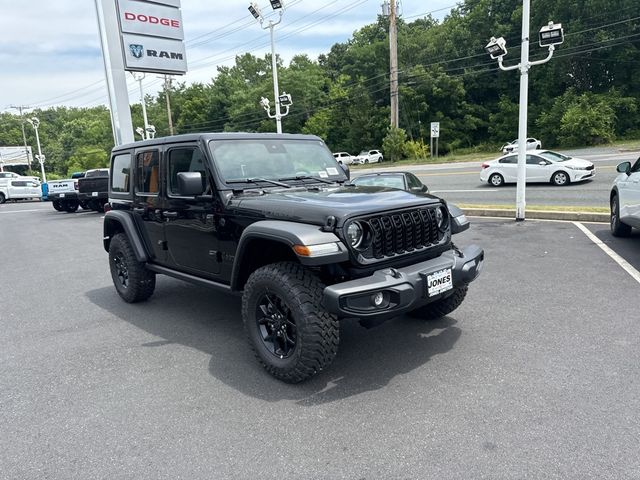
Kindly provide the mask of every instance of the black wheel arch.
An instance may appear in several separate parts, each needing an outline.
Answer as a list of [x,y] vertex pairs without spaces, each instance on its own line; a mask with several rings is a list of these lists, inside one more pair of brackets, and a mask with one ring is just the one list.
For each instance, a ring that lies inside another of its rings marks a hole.
[[[348,251],[338,237],[333,232],[323,232],[319,226],[286,221],[266,220],[253,223],[243,231],[235,255],[230,284],[232,291],[240,291],[253,271],[267,264],[284,261],[292,261],[308,266],[316,266],[342,262],[348,260]],[[306,257],[296,254],[292,247],[296,245],[314,245],[333,242],[338,243],[340,249],[338,253],[316,257]]]
[[117,233],[125,233],[139,262],[144,262],[148,261],[149,257],[132,217],[130,213],[119,211],[110,211],[105,214],[103,229],[103,244],[104,248],[108,253],[111,240]]

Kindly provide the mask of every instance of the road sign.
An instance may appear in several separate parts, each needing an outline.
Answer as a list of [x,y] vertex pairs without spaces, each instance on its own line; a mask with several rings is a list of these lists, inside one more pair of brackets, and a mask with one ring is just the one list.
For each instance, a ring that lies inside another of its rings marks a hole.
[[439,122],[431,122],[430,133],[431,131],[431,138],[439,138],[439,131],[440,127]]

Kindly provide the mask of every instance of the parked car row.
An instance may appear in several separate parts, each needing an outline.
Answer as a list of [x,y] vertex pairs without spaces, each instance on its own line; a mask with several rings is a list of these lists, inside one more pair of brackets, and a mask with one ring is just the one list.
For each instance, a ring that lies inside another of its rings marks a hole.
[[354,156],[346,152],[339,152],[333,153],[334,158],[338,161],[339,164],[343,165],[377,163],[383,161],[383,154],[378,150],[362,150],[358,155]]

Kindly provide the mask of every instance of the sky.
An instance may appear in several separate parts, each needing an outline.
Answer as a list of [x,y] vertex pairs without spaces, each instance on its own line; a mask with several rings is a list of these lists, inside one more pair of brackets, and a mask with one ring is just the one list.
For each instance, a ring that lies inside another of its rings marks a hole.
[[[59,105],[81,107],[88,107],[107,103],[104,69],[99,41],[94,0],[0,0],[0,111],[8,111],[12,105],[23,105],[35,108],[46,108]],[[233,65],[235,56],[248,52],[260,57],[271,50],[268,30],[262,30],[247,9],[250,0],[182,0],[182,13],[189,73],[176,79],[187,83],[210,81],[216,74],[218,65]],[[276,27],[276,51],[286,64],[295,54],[306,54],[314,60],[320,53],[327,53],[334,43],[347,41],[354,31],[375,21],[381,10],[381,0],[284,0],[286,9],[281,24]],[[405,0],[400,2],[399,12],[408,22],[432,12],[434,18],[443,19],[457,0]],[[154,74],[148,74],[143,82],[145,94],[155,94],[163,82]],[[136,102],[139,95],[136,81],[128,74],[130,102]],[[267,0],[258,0],[263,13],[272,11]]]

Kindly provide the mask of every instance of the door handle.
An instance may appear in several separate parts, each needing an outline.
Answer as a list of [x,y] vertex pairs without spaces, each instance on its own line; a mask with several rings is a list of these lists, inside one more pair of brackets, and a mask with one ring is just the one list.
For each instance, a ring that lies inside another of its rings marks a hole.
[[178,212],[170,211],[165,211],[162,213],[163,217],[164,217],[168,219],[174,219],[178,217]]
[[142,207],[134,207],[133,209],[134,213],[143,214],[146,212],[146,208]]

